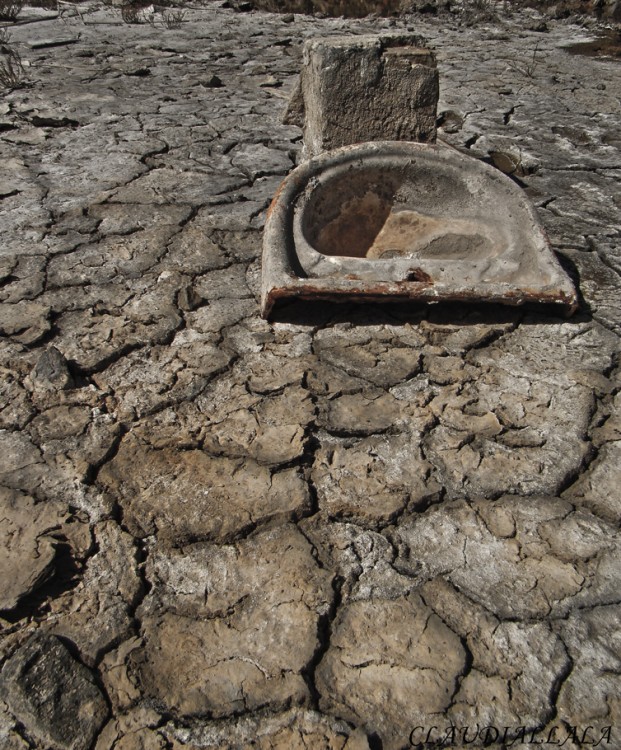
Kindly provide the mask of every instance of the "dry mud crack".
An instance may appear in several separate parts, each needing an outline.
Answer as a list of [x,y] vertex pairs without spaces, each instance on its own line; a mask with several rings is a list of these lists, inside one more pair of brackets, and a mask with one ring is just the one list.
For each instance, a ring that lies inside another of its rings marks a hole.
[[[531,31],[538,19],[521,13],[477,26],[458,25],[459,16],[349,20],[239,12],[212,2],[187,9],[178,29],[162,23],[123,24],[118,9],[85,3],[76,14],[28,10],[10,32],[29,73],[29,86],[4,92],[0,106],[0,745],[11,750],[176,750],[206,748],[403,748],[444,735],[447,746],[509,747],[489,729],[509,727],[525,747],[533,731],[577,749],[584,738],[621,748],[620,545],[621,495],[621,244],[621,78],[616,60],[570,55],[564,48],[598,35],[597,27],[548,19],[547,32]],[[426,37],[438,56],[441,81],[440,138],[513,174],[534,202],[554,248],[580,285],[582,308],[568,321],[546,311],[461,307],[291,307],[282,321],[270,325],[259,317],[261,231],[266,208],[280,181],[300,158],[301,130],[280,121],[308,36],[410,29]]]

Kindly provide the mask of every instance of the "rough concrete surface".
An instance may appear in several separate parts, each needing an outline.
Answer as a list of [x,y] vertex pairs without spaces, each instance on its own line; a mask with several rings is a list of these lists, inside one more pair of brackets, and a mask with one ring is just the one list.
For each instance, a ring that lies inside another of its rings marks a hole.
[[424,43],[415,35],[396,34],[348,36],[311,40],[304,46],[299,90],[294,90],[293,104],[301,98],[303,110],[304,154],[307,159],[324,151],[362,141],[397,140],[435,142],[438,93],[438,73],[434,56],[430,50],[420,47]]
[[[194,750],[200,748],[402,748],[446,738],[445,747],[519,747],[551,736],[572,750],[603,738],[600,747],[621,748],[621,683],[619,523],[621,519],[621,277],[621,78],[618,60],[569,54],[563,47],[597,37],[596,21],[559,20],[524,11],[468,26],[459,13],[351,20],[241,12],[213,2],[187,9],[177,29],[152,8],[154,23],[124,24],[118,7],[61,4],[61,12],[25,8],[9,31],[29,81],[0,97],[0,626],[0,746],[12,750]],[[440,76],[439,138],[511,172],[534,203],[555,251],[582,294],[580,310],[568,321],[552,310],[464,306],[290,304],[272,324],[259,318],[261,232],[266,208],[282,179],[300,159],[302,130],[280,122],[309,37],[403,30],[422,35],[436,54]]]

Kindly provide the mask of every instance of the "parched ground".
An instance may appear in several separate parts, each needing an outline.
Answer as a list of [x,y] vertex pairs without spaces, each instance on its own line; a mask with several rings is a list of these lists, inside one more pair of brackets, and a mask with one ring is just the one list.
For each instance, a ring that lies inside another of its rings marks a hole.
[[[9,749],[186,750],[197,748],[401,748],[445,736],[449,746],[482,747],[506,726],[511,733],[490,747],[530,745],[530,729],[577,749],[582,741],[621,748],[621,671],[619,522],[621,518],[621,379],[618,359],[621,328],[621,69],[617,60],[571,55],[563,47],[588,40],[596,30],[550,20],[524,14],[474,26],[458,25],[459,16],[350,20],[235,12],[216,3],[186,10],[182,23],[124,24],[115,8],[62,5],[62,13],[26,10],[12,31],[31,83],[0,98],[0,625],[0,747]],[[312,35],[408,28],[423,34],[437,53],[441,74],[441,138],[514,174],[531,197],[564,265],[579,283],[583,304],[571,320],[551,312],[492,307],[292,306],[272,325],[258,317],[262,223],[267,203],[301,154],[301,131],[280,119],[300,65],[301,43]]]

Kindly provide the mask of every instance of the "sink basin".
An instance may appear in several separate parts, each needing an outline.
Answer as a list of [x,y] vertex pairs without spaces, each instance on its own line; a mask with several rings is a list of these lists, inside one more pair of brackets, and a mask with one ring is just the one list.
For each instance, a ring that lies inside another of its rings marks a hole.
[[408,299],[431,302],[444,300],[487,301],[516,305],[531,302],[559,304],[571,312],[577,305],[576,291],[551,250],[533,208],[518,185],[496,169],[446,146],[403,142],[374,142],[350,146],[327,152],[293,170],[282,183],[270,207],[264,233],[262,292],[262,315],[267,318],[276,303],[287,298],[328,299],[336,301]]

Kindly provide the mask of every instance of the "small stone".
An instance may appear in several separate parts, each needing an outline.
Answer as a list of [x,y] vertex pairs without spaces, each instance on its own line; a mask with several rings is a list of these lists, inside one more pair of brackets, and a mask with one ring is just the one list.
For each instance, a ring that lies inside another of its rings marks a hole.
[[441,129],[445,133],[450,134],[459,132],[463,126],[464,120],[463,116],[457,112],[450,110],[446,111],[440,112],[437,121],[437,127]]
[[138,66],[140,67],[132,67],[124,69],[124,74],[128,76],[135,77],[146,77],[152,74],[150,68]]
[[276,88],[282,86],[282,81],[277,78],[273,76],[270,76],[264,80],[260,85],[262,87],[269,87]]
[[219,88],[224,86],[223,82],[218,76],[214,74],[207,79],[203,81],[202,85],[207,88]]
[[31,379],[35,388],[45,391],[48,390],[64,390],[74,387],[74,381],[70,371],[68,362],[61,352],[55,346],[50,346],[41,356],[37,362],[31,374]]
[[192,285],[185,285],[179,292],[177,298],[177,303],[180,309],[184,311],[192,311],[201,303],[201,296],[196,291]]
[[89,670],[74,659],[59,639],[51,635],[37,634],[18,650],[5,664],[0,675],[0,694],[18,720],[41,741],[61,750],[88,750],[108,714],[108,707]]
[[39,39],[28,42],[29,47],[34,50],[43,49],[47,49],[55,47],[70,45],[74,44],[80,41],[81,35],[69,37],[64,36],[46,39]]

